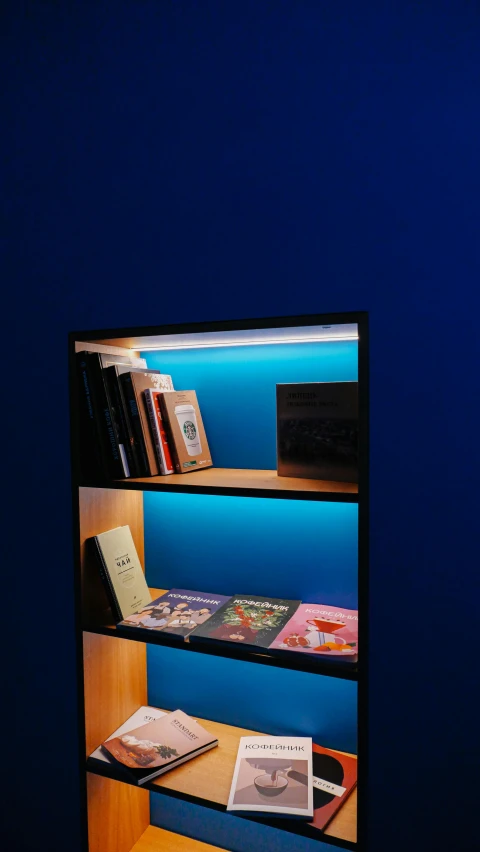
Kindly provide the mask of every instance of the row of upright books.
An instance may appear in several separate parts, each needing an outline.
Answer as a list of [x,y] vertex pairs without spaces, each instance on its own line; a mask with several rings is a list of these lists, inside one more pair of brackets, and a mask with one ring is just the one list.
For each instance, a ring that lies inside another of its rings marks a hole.
[[[357,762],[355,757],[322,747],[313,742],[311,737],[299,736],[260,736],[241,736],[232,778],[227,810],[240,814],[260,816],[277,816],[308,820],[316,829],[323,830],[346,801],[357,782]],[[220,745],[216,734],[181,710],[166,712],[154,707],[145,706],[140,708],[119,728],[110,735],[90,756],[88,762],[90,767],[104,773],[110,764],[130,781],[140,786]]]
[[222,643],[255,651],[267,650],[274,654],[309,654],[355,664],[358,658],[358,611],[315,602],[309,603],[292,600],[246,594],[225,595],[184,589],[172,589],[152,600],[129,527],[125,525],[92,537],[99,564],[100,570],[119,631],[144,631],[146,638],[153,633],[161,633],[181,642]]
[[171,376],[148,368],[145,359],[119,355],[110,355],[85,350],[76,354],[79,410],[79,435],[81,475],[84,481],[110,480],[182,473],[213,466],[196,394],[193,390],[175,391]]

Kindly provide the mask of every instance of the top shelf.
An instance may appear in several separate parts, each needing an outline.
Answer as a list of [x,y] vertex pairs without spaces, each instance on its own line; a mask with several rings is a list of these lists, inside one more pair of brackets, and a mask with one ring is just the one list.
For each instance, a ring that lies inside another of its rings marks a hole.
[[234,496],[294,499],[331,502],[358,503],[358,484],[278,476],[276,470],[234,469],[216,467],[183,474],[115,480],[107,484],[83,483],[88,486],[143,491],[212,494]]

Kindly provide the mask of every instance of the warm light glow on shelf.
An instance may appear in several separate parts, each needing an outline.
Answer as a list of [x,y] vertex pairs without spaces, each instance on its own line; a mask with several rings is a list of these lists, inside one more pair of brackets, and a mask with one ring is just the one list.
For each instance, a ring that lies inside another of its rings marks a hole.
[[159,344],[150,347],[146,346],[140,346],[142,352],[149,351],[180,350],[189,349],[218,348],[248,346],[292,344],[336,342],[345,341],[356,341],[359,339],[358,335],[349,335],[333,336],[328,336],[301,338],[285,338],[266,340],[243,340],[224,342],[215,342],[199,343],[201,342],[174,344]]

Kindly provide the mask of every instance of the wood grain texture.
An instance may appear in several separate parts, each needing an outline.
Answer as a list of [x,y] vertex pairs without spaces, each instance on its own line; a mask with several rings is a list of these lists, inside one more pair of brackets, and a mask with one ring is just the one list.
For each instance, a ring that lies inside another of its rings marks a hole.
[[86,757],[90,754],[131,715],[142,705],[147,705],[146,644],[85,632],[83,637],[86,744]]
[[162,829],[150,825],[132,849],[131,852],[227,852],[217,847]]
[[122,491],[105,488],[91,488],[79,487],[80,538],[80,557],[82,588],[82,622],[85,627],[94,625],[98,626],[112,622],[112,614],[100,575],[99,569],[94,550],[85,539],[122,525],[129,525],[141,564],[144,569],[143,498],[142,492],[132,491]]
[[313,493],[358,494],[358,485],[354,483],[337,482],[322,480],[278,476],[276,470],[238,469],[230,469],[213,467],[184,474],[173,474],[166,476],[132,478],[125,481],[129,486],[137,484],[141,487],[143,484],[151,486],[159,483],[166,490],[172,487],[184,486],[195,487],[259,489],[274,491],[299,491]]
[[129,852],[149,825],[149,793],[143,789],[87,773],[88,822],[89,852]]
[[75,352],[86,351],[98,352],[111,355],[118,355],[134,357],[139,357],[138,351],[136,351],[121,345],[113,345],[103,344],[91,341],[87,342],[79,341],[75,341]]
[[[218,738],[219,746],[154,780],[154,787],[169,789],[202,799],[207,799],[226,806],[228,800],[239,743],[240,737],[258,735],[258,732],[195,717],[205,729]],[[347,800],[345,804],[323,833],[356,843],[356,808],[357,804],[356,791],[354,791]]]

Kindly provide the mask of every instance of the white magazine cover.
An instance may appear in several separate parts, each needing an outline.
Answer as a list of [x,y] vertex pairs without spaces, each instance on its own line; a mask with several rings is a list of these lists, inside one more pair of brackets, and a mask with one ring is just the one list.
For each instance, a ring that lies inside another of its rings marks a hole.
[[227,807],[228,811],[295,817],[313,818],[312,739],[308,737],[297,737],[260,736],[241,738]]

